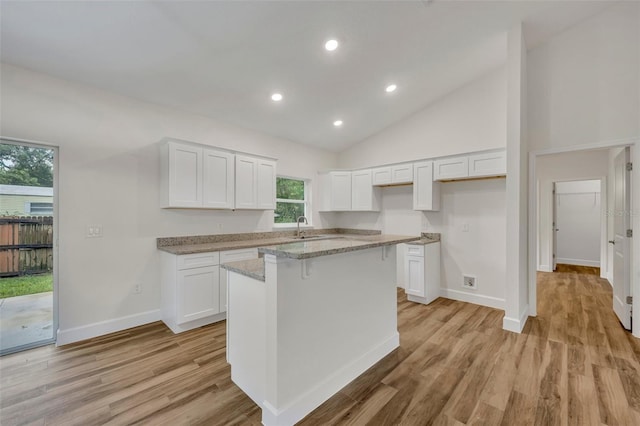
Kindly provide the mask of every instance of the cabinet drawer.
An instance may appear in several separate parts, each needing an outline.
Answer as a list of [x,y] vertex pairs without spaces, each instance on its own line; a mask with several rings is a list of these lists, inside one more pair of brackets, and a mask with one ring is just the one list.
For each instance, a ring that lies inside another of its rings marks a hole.
[[220,263],[223,264],[237,261],[254,259],[258,258],[258,248],[251,248],[249,249],[244,249],[232,250],[220,252]]
[[419,245],[407,244],[406,255],[411,256],[423,256],[424,254],[424,247],[423,245]]
[[219,252],[207,252],[205,253],[200,253],[185,255],[181,255],[177,257],[177,269],[180,270],[187,269],[210,266],[219,265],[219,258],[220,260]]

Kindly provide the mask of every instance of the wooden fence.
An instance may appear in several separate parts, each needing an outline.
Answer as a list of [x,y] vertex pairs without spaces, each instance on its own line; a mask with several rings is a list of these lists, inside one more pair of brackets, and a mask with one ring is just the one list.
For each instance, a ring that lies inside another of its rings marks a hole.
[[53,217],[47,216],[35,217],[14,217],[0,216],[0,277],[49,272],[53,267]]

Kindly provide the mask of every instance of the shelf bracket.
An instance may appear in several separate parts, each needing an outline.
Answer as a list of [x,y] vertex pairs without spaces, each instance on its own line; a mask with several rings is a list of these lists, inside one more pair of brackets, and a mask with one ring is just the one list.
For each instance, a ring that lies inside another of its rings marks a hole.
[[304,280],[309,278],[310,276],[309,266],[311,266],[307,263],[309,262],[308,259],[303,259],[301,262],[301,278]]

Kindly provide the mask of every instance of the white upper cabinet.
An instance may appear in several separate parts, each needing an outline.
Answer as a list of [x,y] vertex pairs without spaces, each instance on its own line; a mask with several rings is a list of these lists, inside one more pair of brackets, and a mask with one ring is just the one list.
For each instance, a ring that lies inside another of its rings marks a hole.
[[236,172],[235,187],[235,207],[238,209],[257,209],[257,171],[258,161],[256,158],[237,155],[235,163]]
[[392,182],[391,166],[381,167],[372,169],[372,185],[390,185]]
[[257,208],[265,210],[275,210],[276,206],[276,162],[274,161],[262,159],[258,159],[257,168]]
[[372,184],[375,186],[380,186],[402,184],[413,183],[413,163],[407,163],[405,164],[401,164],[376,168],[371,170],[372,174]]
[[352,207],[352,185],[351,180],[352,176],[352,172],[348,171],[333,171],[320,175],[321,191],[321,211],[350,211]]
[[162,154],[163,160],[163,174],[162,178],[166,188],[163,192],[164,197],[163,206],[168,207],[178,207],[195,208],[202,207],[202,184],[203,180],[202,171],[202,148],[170,142],[165,147]]
[[447,180],[468,177],[468,156],[461,156],[459,157],[455,157],[436,160],[434,162],[434,180]]
[[506,175],[506,151],[498,151],[498,152],[475,154],[469,156],[469,177],[497,176]]
[[395,165],[391,166],[392,184],[412,183],[414,179],[414,172],[413,163],[409,163],[407,164],[403,164]]
[[506,175],[506,150],[465,155],[443,159],[434,160],[434,180],[450,180],[470,178],[498,176],[502,176]]
[[349,211],[352,207],[352,187],[351,180],[352,176],[351,172],[330,172],[330,210],[337,211]]
[[203,208],[231,209],[235,207],[234,199],[235,155],[231,153],[207,149],[203,149],[203,197],[202,204]]
[[414,164],[413,202],[413,210],[430,211],[439,211],[440,207],[440,186],[439,182],[434,182],[433,177],[433,161],[426,161],[424,162],[419,162]]
[[161,151],[162,167],[162,207],[173,208],[240,209],[275,209],[276,162],[272,160],[244,155],[238,155],[230,152],[178,141],[168,141]]
[[264,210],[275,209],[276,162],[274,161],[246,156],[236,155],[236,209],[262,209]]
[[373,187],[372,182],[372,170],[360,170],[352,172],[351,176],[352,198],[351,210],[356,211],[380,211],[379,193],[379,189]]

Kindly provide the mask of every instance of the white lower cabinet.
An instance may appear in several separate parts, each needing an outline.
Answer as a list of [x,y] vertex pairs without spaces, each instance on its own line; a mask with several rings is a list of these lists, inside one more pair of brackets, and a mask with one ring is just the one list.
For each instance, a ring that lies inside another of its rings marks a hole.
[[[220,252],[220,264],[223,264],[238,261],[254,259],[258,259],[258,252],[257,248],[250,248],[248,249],[243,249],[224,251]],[[227,312],[227,270],[220,268],[220,312]]]
[[404,255],[404,274],[403,281],[408,300],[415,302],[427,304],[430,303],[439,297],[440,289],[440,242],[422,245],[412,244],[406,244]]
[[176,310],[176,324],[180,325],[192,321],[211,316],[220,312],[219,279],[219,266],[202,267],[177,271],[176,295],[177,297]]
[[161,257],[162,269],[161,300],[162,304],[161,311],[162,320],[175,334],[225,319],[225,315],[220,309],[220,257],[218,252],[201,253],[184,255],[178,255],[162,252]]

